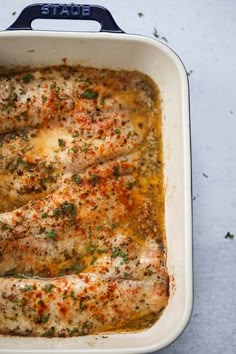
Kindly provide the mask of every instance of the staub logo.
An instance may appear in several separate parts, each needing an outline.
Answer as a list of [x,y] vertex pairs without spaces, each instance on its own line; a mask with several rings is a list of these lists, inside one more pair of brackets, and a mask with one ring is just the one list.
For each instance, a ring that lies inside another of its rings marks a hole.
[[41,6],[41,11],[42,15],[47,16],[58,16],[65,17],[69,16],[82,17],[87,17],[91,15],[91,10],[90,5],[80,5],[72,4],[68,5],[64,4],[45,4]]

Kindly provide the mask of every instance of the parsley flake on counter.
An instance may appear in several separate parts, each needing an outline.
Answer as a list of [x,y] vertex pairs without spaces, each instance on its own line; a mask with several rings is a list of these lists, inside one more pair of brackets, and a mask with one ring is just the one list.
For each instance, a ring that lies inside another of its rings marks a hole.
[[188,78],[193,72],[193,70],[191,70],[188,72],[187,73]]
[[155,38],[159,38],[160,37],[156,28],[155,26],[153,30],[153,35]]
[[232,240],[234,239],[234,235],[229,232],[228,231],[224,238],[228,239],[226,238],[228,238]]
[[141,12],[138,12],[138,15],[140,18],[144,16],[145,15]]

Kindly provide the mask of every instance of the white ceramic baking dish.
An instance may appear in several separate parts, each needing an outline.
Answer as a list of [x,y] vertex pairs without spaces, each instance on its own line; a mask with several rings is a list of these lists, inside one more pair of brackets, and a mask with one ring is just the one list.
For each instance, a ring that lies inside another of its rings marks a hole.
[[[167,266],[171,276],[170,297],[168,305],[159,321],[150,329],[137,333],[100,335],[71,338],[29,338],[0,336],[0,353],[133,353],[146,353],[161,349],[169,344],[177,338],[186,326],[191,314],[193,296],[192,285],[192,224],[191,201],[191,174],[189,108],[188,80],[184,66],[176,54],[165,45],[155,40],[141,36],[124,34],[115,23],[109,12],[103,8],[89,5],[82,6],[70,5],[62,7],[62,5],[38,4],[25,9],[14,24],[10,27],[11,31],[0,32],[0,66],[9,67],[26,65],[35,66],[44,66],[62,63],[62,58],[67,58],[67,64],[78,64],[103,68],[138,70],[150,76],[159,86],[162,98],[163,120],[163,133],[165,196],[165,220],[168,251]],[[65,18],[91,19],[99,21],[102,26],[101,33],[82,33],[39,31],[29,31],[31,22],[35,18]]]

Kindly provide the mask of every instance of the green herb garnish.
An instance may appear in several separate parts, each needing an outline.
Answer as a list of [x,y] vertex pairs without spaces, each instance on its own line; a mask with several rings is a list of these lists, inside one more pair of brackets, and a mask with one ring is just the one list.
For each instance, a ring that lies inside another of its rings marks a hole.
[[47,233],[47,238],[49,238],[54,239],[52,238],[56,237],[56,235],[57,235],[55,230],[53,228],[51,231]]
[[83,92],[81,96],[82,98],[89,99],[96,99],[98,96],[98,92],[91,90],[87,90]]
[[74,174],[71,178],[72,181],[77,184],[80,184],[82,179],[80,175],[78,174]]
[[76,205],[70,202],[66,201],[60,205],[60,207],[54,209],[53,211],[53,215],[57,218],[61,216],[72,216],[73,218],[77,216],[77,209]]
[[42,316],[38,318],[37,323],[47,323],[49,319],[50,315],[49,314],[47,315],[42,315]]
[[89,178],[90,183],[95,187],[98,182],[100,178],[100,176],[96,174],[91,174]]
[[21,88],[19,90],[20,95],[25,95],[26,93],[26,91]]
[[153,34],[154,37],[159,38],[160,37],[156,28],[157,27],[154,27]]
[[123,258],[125,263],[127,264],[129,261],[128,255],[119,248],[117,246],[112,252],[111,257],[114,258],[121,257]]
[[56,286],[53,284],[46,284],[44,288],[45,291],[47,292],[51,292],[51,290]]
[[22,81],[26,83],[30,82],[32,78],[33,80],[34,76],[30,73],[27,73],[23,78],[22,76]]
[[132,188],[136,185],[136,181],[132,181],[134,182],[129,182],[128,185],[128,189],[131,189],[129,190],[134,189]]
[[61,147],[65,147],[66,143],[64,139],[59,138],[58,141],[58,145]]
[[70,296],[73,300],[78,301],[78,299],[75,295],[74,291],[71,291]]
[[30,291],[34,289],[34,286],[30,285],[28,285],[23,288],[21,289],[24,291]]
[[86,305],[84,305],[84,299],[80,299],[79,308],[80,308],[80,312],[84,311],[86,309]]
[[234,235],[229,232],[228,231],[224,238],[228,238],[232,240],[233,238],[234,240]]
[[42,97],[42,101],[44,104],[47,100],[47,97],[45,95],[42,95],[41,99]]
[[119,178],[120,174],[120,166],[118,165],[114,167],[113,170],[113,174],[116,178],[117,180]]
[[54,336],[55,332],[55,328],[53,327],[50,328],[50,329],[42,334],[43,337],[50,337]]

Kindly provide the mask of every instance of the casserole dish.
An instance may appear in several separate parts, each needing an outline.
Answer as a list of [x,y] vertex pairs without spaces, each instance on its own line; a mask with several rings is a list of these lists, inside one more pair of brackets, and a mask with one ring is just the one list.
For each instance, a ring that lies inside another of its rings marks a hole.
[[[25,338],[0,336],[0,353],[49,353],[146,353],[161,349],[172,342],[182,332],[190,317],[192,305],[192,233],[191,210],[191,184],[188,87],[187,75],[183,65],[177,56],[166,45],[145,37],[124,34],[116,24],[108,11],[100,6],[81,5],[35,4],[24,9],[13,25],[9,27],[9,31],[0,33],[1,53],[0,66],[9,69],[19,66],[44,66],[61,64],[66,59],[69,65],[78,64],[100,68],[138,70],[150,76],[160,89],[162,100],[162,113],[165,195],[165,222],[167,245],[167,265],[171,280],[169,303],[162,316],[152,328],[141,332],[133,333],[112,334],[69,338]],[[101,23],[101,33],[82,33],[38,31],[30,31],[32,20],[37,18],[59,18],[89,20],[95,20]]]

